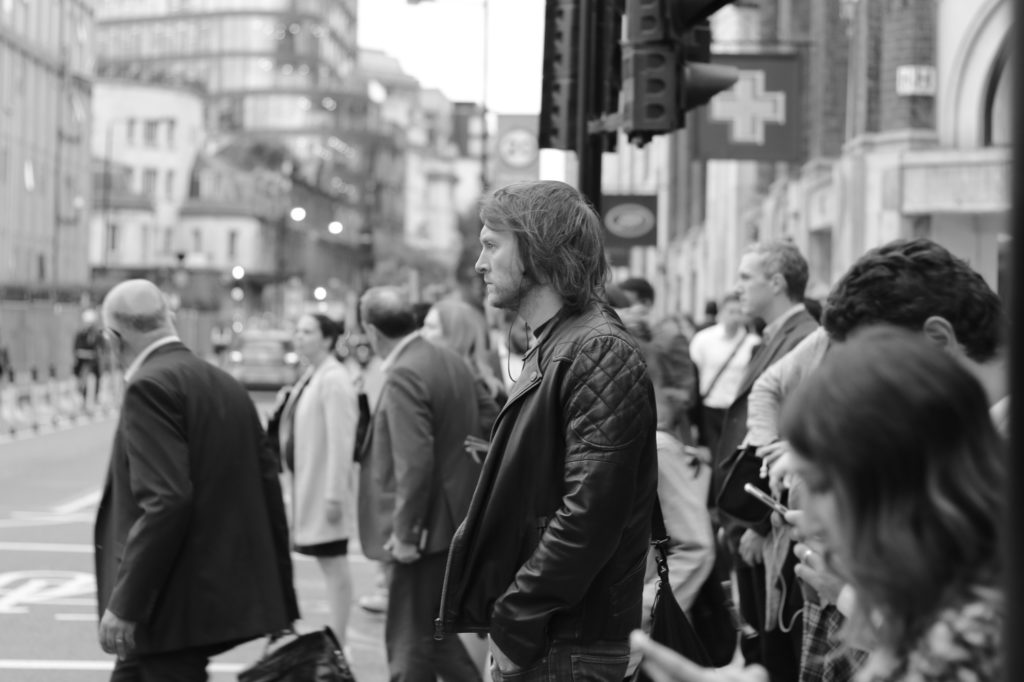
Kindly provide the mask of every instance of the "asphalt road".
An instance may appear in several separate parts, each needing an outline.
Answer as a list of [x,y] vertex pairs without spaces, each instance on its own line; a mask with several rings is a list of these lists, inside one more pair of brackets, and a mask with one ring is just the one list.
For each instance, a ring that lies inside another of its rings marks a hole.
[[[92,525],[103,480],[115,422],[107,420],[56,433],[0,444],[0,659],[0,680],[7,682],[97,682],[108,679],[113,659],[101,651],[96,640],[97,610],[93,572]],[[353,668],[359,682],[387,680],[383,641],[383,618],[354,608],[347,633]],[[327,622],[323,582],[315,563],[303,557],[295,557],[296,584],[303,620],[297,625],[300,631],[314,630]],[[214,659],[210,669],[212,682],[235,680],[238,671],[259,657],[263,642],[253,642]],[[351,558],[356,597],[373,591],[377,569],[354,548]],[[272,393],[254,395],[259,407],[266,409]]]

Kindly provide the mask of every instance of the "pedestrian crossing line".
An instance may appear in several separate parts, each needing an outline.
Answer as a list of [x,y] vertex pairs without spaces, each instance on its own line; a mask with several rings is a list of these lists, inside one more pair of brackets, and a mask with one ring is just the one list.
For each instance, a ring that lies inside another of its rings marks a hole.
[[[113,669],[114,660],[54,660],[32,659],[0,659],[0,670],[35,670],[84,672],[89,671],[109,671]],[[236,673],[241,671],[252,664],[229,662],[211,662],[206,669],[211,673]]]
[[[0,551],[41,552],[67,553],[94,554],[94,546],[90,544],[50,543],[16,542],[0,542]],[[349,562],[361,564],[373,563],[363,555],[349,553]],[[314,562],[314,557],[293,553],[291,557],[293,562]]]
[[87,493],[74,498],[61,505],[53,507],[52,512],[55,514],[70,514],[82,511],[96,507],[100,501],[102,493],[98,488]]

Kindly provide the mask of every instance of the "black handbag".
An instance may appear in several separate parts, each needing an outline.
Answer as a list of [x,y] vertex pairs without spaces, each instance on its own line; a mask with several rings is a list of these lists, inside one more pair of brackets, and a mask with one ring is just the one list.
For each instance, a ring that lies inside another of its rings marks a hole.
[[747,527],[757,526],[769,520],[772,510],[743,489],[748,482],[770,495],[769,482],[760,476],[762,460],[756,456],[756,448],[749,446],[735,450],[730,459],[723,463],[724,477],[716,495],[715,504],[720,516],[736,521]]
[[329,626],[321,630],[300,635],[292,631],[297,636],[294,640],[274,650],[269,649],[277,638],[273,636],[269,638],[263,654],[258,661],[238,674],[238,682],[355,682],[355,678],[347,662],[337,639]]
[[[655,558],[659,578],[657,590],[652,608],[652,623],[650,637],[655,641],[674,650],[699,665],[706,667],[721,667],[732,661],[737,643],[737,634],[724,599],[724,593],[713,572],[705,581],[691,610],[691,614],[701,619],[701,624],[687,616],[674,597],[669,580],[667,545],[669,540],[660,506],[660,502],[656,500],[652,522],[652,543],[655,547]],[[640,669],[636,679],[649,682],[650,678]],[[714,599],[720,599],[716,605]],[[708,625],[703,624],[709,618]]]

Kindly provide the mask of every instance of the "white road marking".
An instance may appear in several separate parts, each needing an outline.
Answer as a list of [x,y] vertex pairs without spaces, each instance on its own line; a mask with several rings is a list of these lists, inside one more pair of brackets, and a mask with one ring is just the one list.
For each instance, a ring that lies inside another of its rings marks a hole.
[[[0,542],[0,551],[45,552],[81,553],[90,554],[94,553],[94,546],[86,544],[54,543],[10,542]],[[361,554],[350,554],[348,556],[350,562],[360,564],[374,563]],[[312,562],[316,558],[296,553],[292,553],[291,557],[293,562]]]
[[61,505],[56,506],[52,508],[52,513],[57,514],[72,514],[96,507],[101,499],[102,494],[102,490],[94,490],[79,496]]
[[92,554],[95,546],[84,544],[58,543],[7,542],[0,542],[0,551],[43,552],[72,553],[79,553]]
[[[108,671],[113,669],[113,660],[46,660],[24,659],[0,659],[0,670],[50,670],[73,671]],[[244,663],[222,662],[212,662],[207,669],[209,673],[237,673],[251,665]]]
[[[54,615],[54,619],[58,621],[73,622],[81,621],[95,623],[98,621],[98,617],[95,613],[91,614],[87,613],[59,613]],[[95,607],[95,600],[93,604]]]
[[91,574],[72,571],[14,571],[0,574],[0,614],[23,614],[28,612],[30,606],[59,604],[63,606],[76,605],[88,606],[95,603],[95,580]]

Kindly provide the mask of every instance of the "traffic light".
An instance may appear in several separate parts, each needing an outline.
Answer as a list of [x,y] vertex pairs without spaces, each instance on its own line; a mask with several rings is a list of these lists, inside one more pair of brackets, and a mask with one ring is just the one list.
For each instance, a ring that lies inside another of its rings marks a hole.
[[575,148],[576,132],[577,81],[579,77],[578,58],[578,0],[546,0],[545,35],[541,109],[539,127],[539,147],[568,150]]
[[731,87],[737,81],[738,73],[736,68],[710,64],[711,33],[708,17],[733,0],[626,0],[626,42],[623,47],[622,98],[622,128],[633,142],[642,146],[655,135],[685,127],[686,112],[707,103],[712,96]]
[[685,125],[685,112],[704,105],[716,94],[732,87],[738,79],[738,70],[734,67],[710,63],[712,34],[709,23],[705,18],[692,27],[685,33],[680,41],[683,55],[683,68],[680,75],[679,98],[679,106],[681,113],[681,127]]

